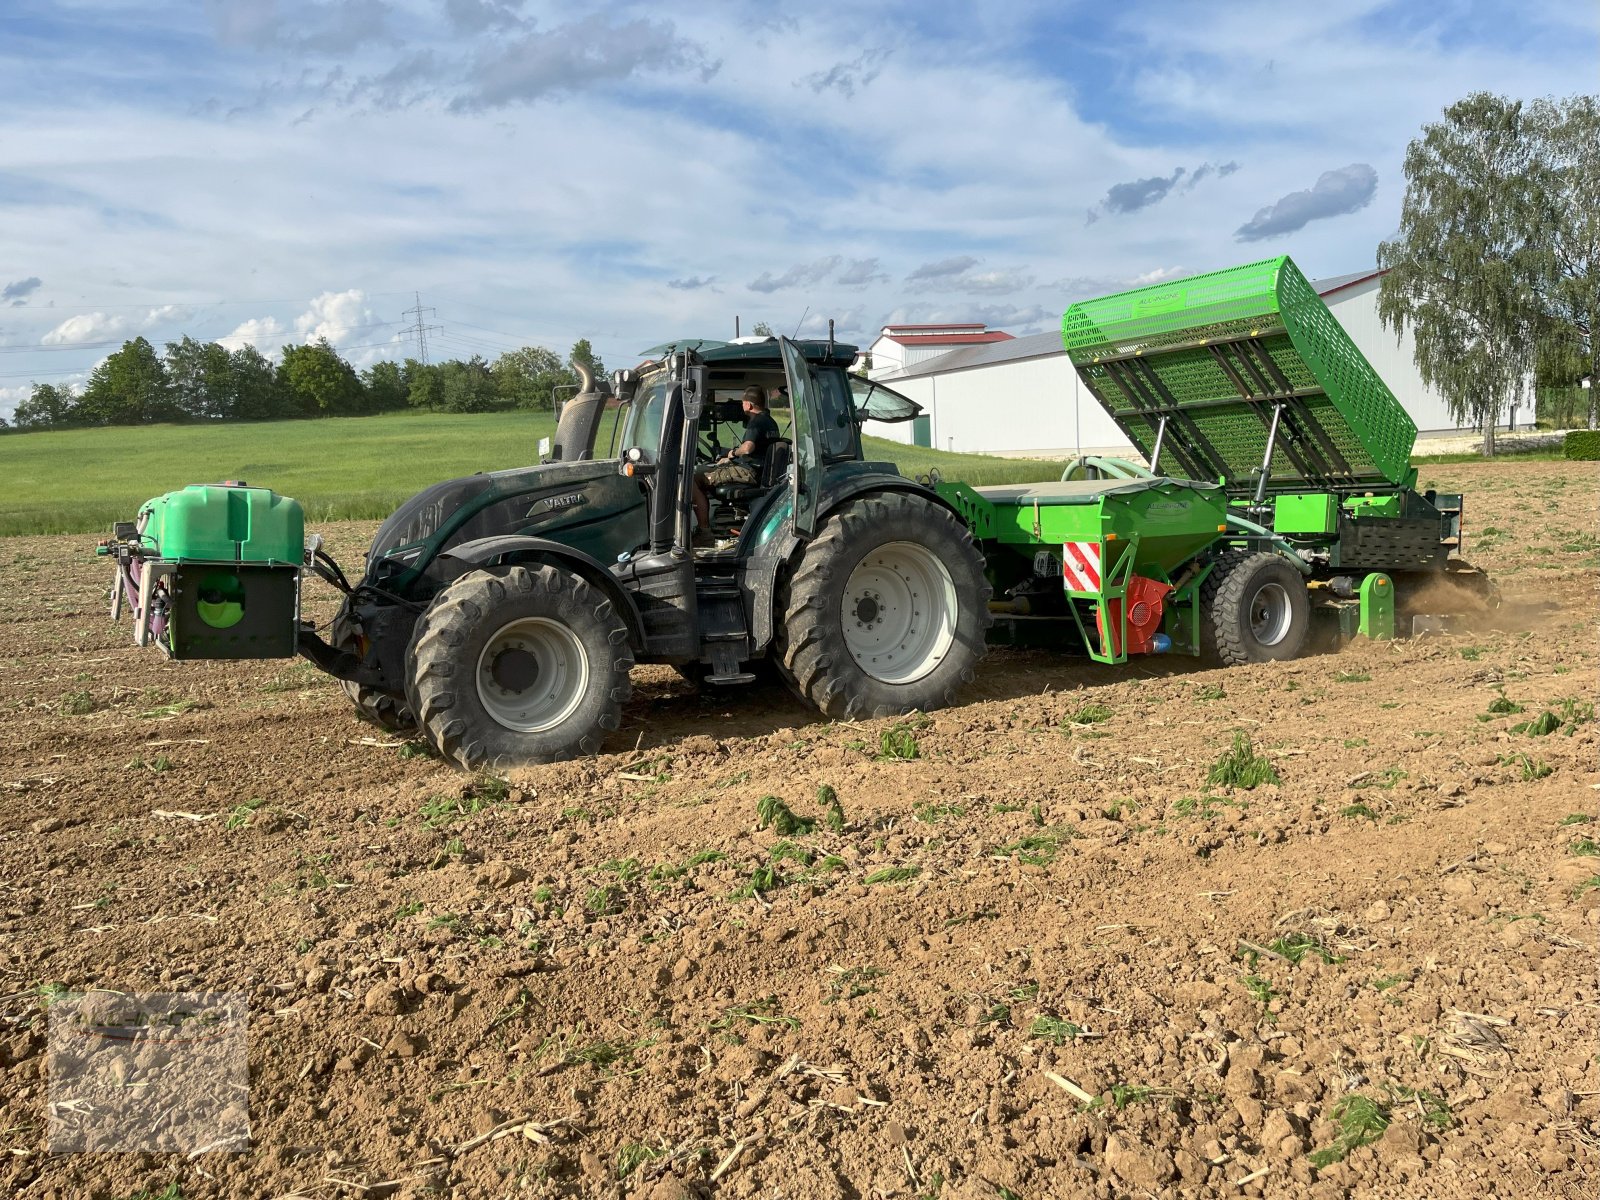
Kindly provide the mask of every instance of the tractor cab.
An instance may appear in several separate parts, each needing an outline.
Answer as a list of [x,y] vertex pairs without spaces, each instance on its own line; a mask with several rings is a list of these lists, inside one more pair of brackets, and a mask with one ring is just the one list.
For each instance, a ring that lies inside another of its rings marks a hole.
[[779,429],[779,438],[767,447],[756,480],[716,483],[709,488],[711,531],[720,537],[713,554],[738,554],[742,532],[771,510],[794,514],[794,531],[803,537],[814,531],[820,482],[831,465],[861,461],[861,425],[865,420],[908,421],[921,412],[920,406],[890,389],[846,373],[856,348],[829,341],[799,341],[771,337],[726,343],[697,340],[666,344],[645,352],[652,359],[638,370],[617,372],[612,385],[629,410],[621,422],[622,471],[646,482],[657,524],[677,523],[678,490],[692,491],[694,470],[716,461],[741,442],[746,423],[740,399],[750,386],[773,398],[768,410]]

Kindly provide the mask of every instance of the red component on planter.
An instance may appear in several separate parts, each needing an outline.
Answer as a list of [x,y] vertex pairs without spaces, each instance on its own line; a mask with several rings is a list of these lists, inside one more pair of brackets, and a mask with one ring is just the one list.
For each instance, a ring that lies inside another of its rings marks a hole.
[[[1127,653],[1142,654],[1151,652],[1153,638],[1160,630],[1164,614],[1164,598],[1172,589],[1171,585],[1135,574],[1130,578],[1126,593],[1127,615]],[[1111,628],[1109,642],[1113,653],[1121,653],[1122,612],[1124,601],[1112,599],[1107,602]],[[1097,616],[1102,646],[1107,644],[1107,630]]]

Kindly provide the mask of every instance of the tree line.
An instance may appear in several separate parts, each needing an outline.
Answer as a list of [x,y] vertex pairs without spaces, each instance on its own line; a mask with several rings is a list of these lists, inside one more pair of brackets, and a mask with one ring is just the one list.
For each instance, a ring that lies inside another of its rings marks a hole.
[[371,414],[411,409],[464,414],[515,409],[549,410],[575,391],[580,379],[572,364],[585,363],[598,379],[606,370],[587,339],[576,341],[566,361],[545,347],[526,346],[489,361],[480,356],[436,363],[379,361],[359,372],[325,340],[284,347],[277,364],[249,344],[236,349],[187,337],[167,344],[162,354],[143,336],[128,341],[95,368],[80,392],[65,384],[33,383],[31,395],[18,405],[10,428],[21,430],[194,421],[259,421]]
[[1417,366],[1425,381],[1440,392],[1457,420],[1470,421],[1484,430],[1484,454],[1494,452],[1494,425],[1508,406],[1521,404],[1535,387],[1546,397],[1584,395],[1582,420],[1595,427],[1600,381],[1600,99],[1587,95],[1527,102],[1480,91],[1453,104],[1410,145],[1404,162],[1406,185],[1398,235],[1379,246],[1378,264],[1387,269],[1377,297],[1380,318],[1396,332],[1414,328]]

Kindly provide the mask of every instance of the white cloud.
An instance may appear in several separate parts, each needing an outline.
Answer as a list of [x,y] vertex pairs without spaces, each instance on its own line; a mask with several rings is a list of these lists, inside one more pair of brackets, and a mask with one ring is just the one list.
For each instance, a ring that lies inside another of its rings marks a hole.
[[1193,273],[1182,267],[1159,267],[1138,275],[1128,282],[1128,288],[1143,287],[1183,277]]
[[0,386],[0,416],[10,422],[18,405],[32,395],[32,384],[8,387]]
[[267,316],[247,320],[237,325],[229,334],[217,339],[218,343],[231,351],[240,349],[247,345],[253,345],[264,354],[270,357],[275,356],[279,348],[277,343],[284,338],[287,331],[275,317]]
[[68,346],[112,340],[128,337],[187,319],[192,311],[186,306],[167,304],[150,309],[141,315],[109,315],[100,311],[78,314],[68,318],[44,334],[40,341],[43,346]]
[[126,317],[109,315],[103,312],[93,312],[69,317],[54,328],[45,333],[40,340],[43,346],[65,346],[109,340],[122,336],[130,327],[130,323]]
[[192,315],[192,310],[188,305],[166,304],[152,309],[139,321],[140,330],[149,330],[161,325],[185,321]]
[[377,326],[392,322],[381,322],[367,305],[365,293],[356,288],[342,292],[325,292],[310,301],[308,309],[294,320],[294,329],[299,342],[312,342],[324,339],[336,347],[347,342],[381,340]]

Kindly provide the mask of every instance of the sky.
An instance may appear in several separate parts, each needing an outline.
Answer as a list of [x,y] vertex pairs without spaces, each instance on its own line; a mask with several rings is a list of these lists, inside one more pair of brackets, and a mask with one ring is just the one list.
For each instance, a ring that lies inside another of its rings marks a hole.
[[264,351],[324,336],[357,365],[416,355],[419,305],[431,360],[590,340],[610,368],[635,364],[644,349],[681,335],[726,338],[763,320],[776,330],[866,344],[889,322],[981,321],[1020,335],[1055,328],[1070,301],[1286,253],[1314,278],[1366,269],[1399,222],[1405,146],[1450,103],[1478,89],[1526,98],[1600,92],[1600,4],[1592,0],[1334,0],[1299,6],[1276,0],[1009,0],[1002,5],[903,0],[821,0],[793,9],[742,0],[592,5],[521,0],[4,0],[0,17],[0,412],[7,417],[35,381],[75,385],[127,338],[143,335],[158,346],[186,335]]

